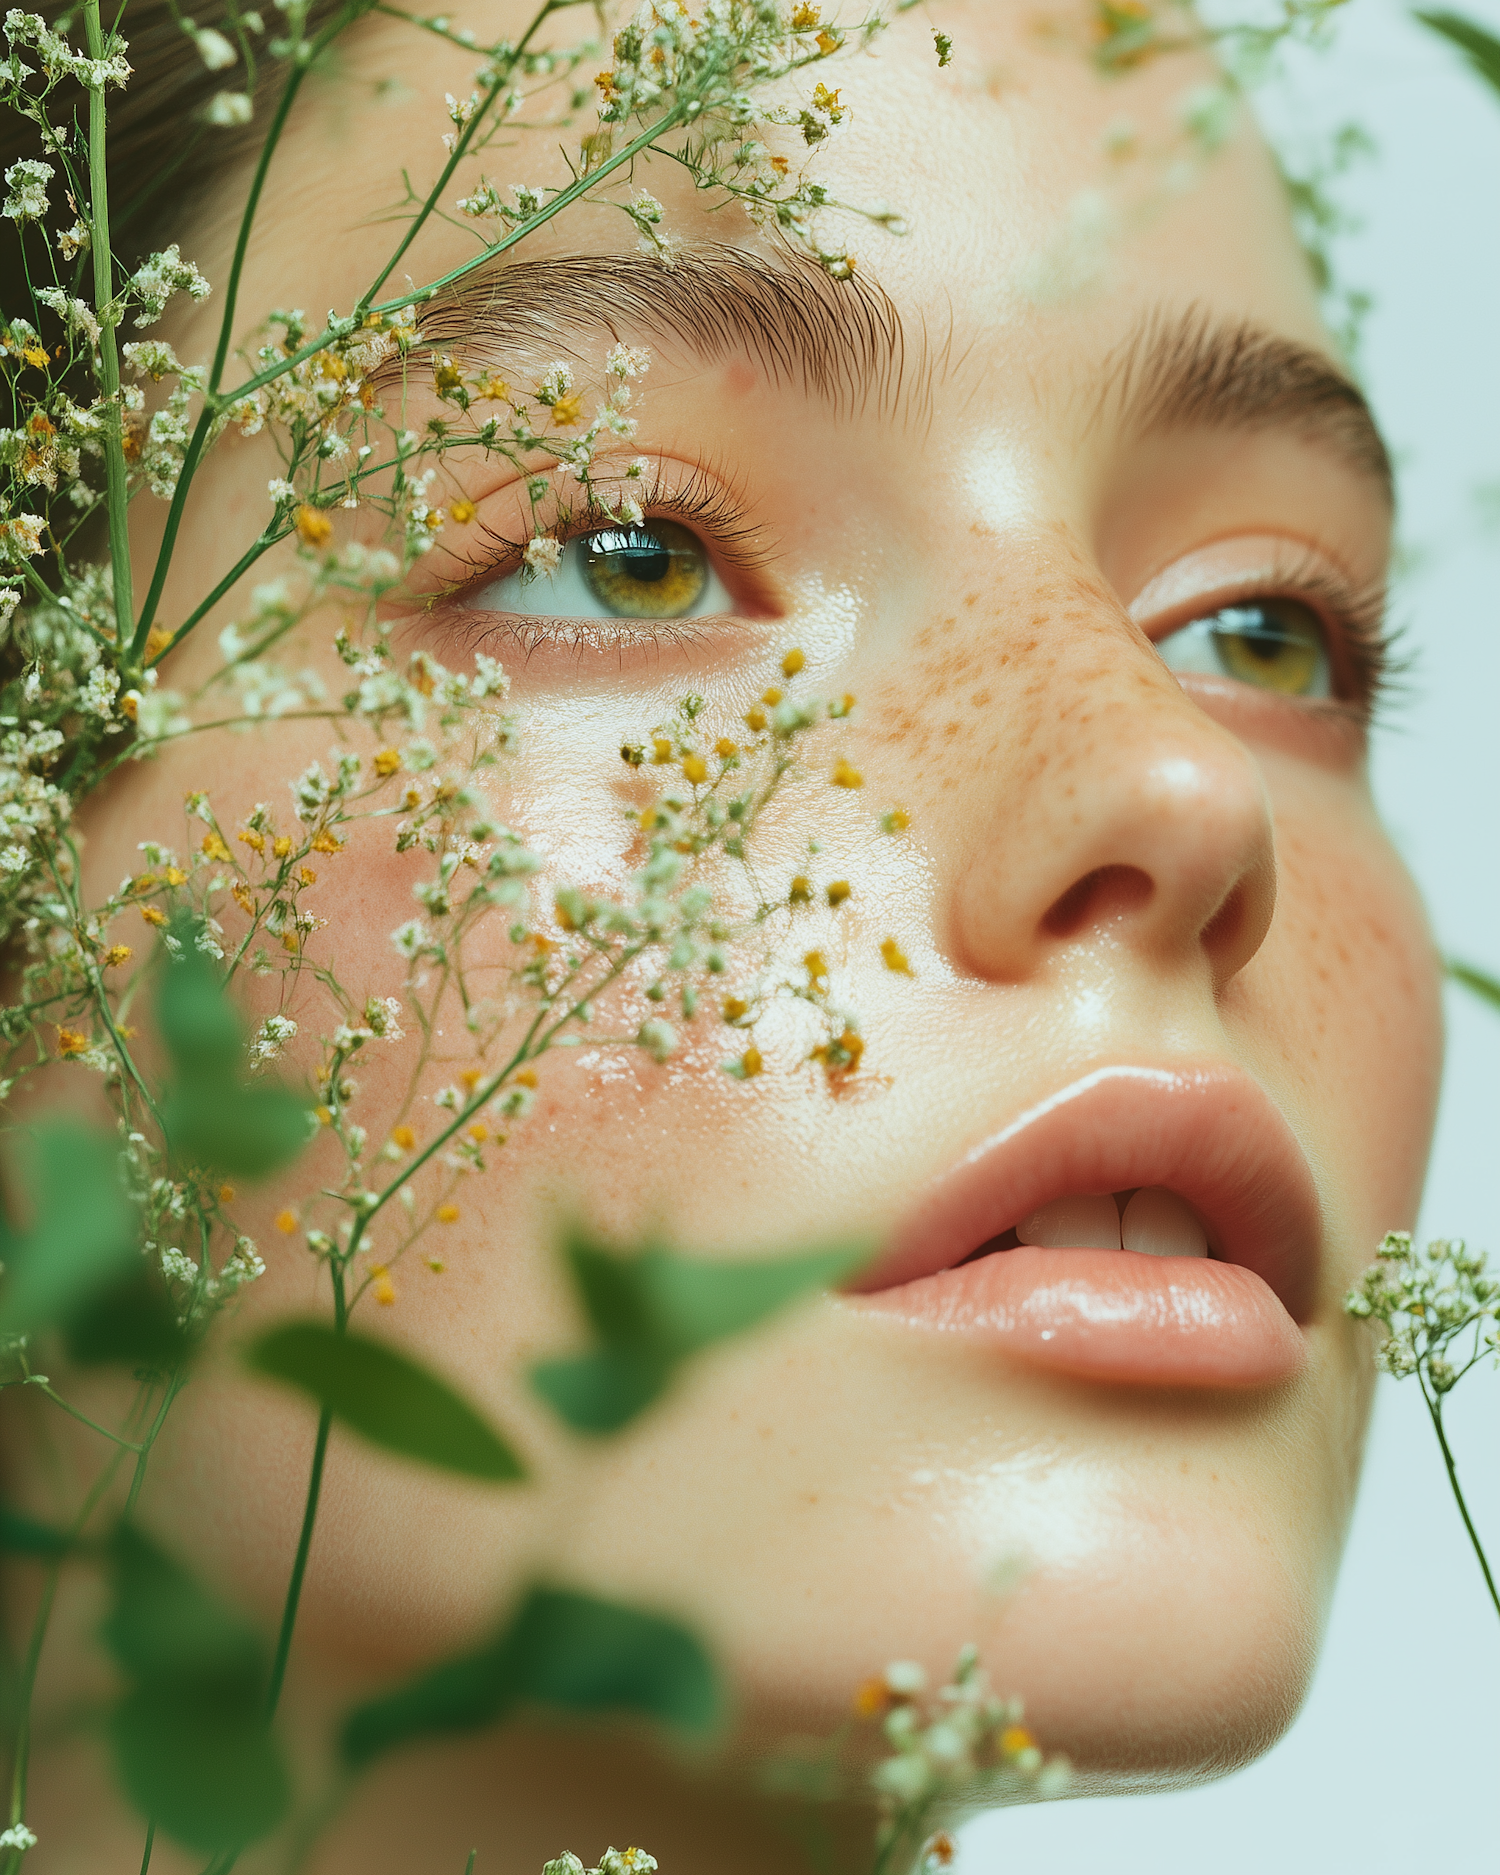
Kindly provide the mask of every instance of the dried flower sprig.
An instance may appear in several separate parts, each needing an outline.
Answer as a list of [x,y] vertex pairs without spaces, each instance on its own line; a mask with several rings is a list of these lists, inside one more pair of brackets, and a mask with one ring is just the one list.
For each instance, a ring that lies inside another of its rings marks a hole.
[[1486,1358],[1500,1362],[1500,1281],[1487,1273],[1487,1255],[1469,1250],[1463,1240],[1435,1240],[1420,1251],[1407,1232],[1393,1232],[1386,1235],[1372,1264],[1343,1300],[1346,1314],[1377,1324],[1386,1332],[1375,1353],[1378,1367],[1398,1378],[1416,1377],[1438,1440],[1450,1485],[1496,1612],[1500,1616],[1500,1592],[1459,1482],[1457,1464],[1444,1427],[1444,1401],[1461,1380]]

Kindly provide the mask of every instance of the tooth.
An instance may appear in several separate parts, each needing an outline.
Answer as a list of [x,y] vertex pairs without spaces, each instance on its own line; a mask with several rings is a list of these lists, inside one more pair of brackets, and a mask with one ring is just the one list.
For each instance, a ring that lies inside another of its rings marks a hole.
[[1207,1257],[1208,1246],[1204,1227],[1185,1203],[1173,1193],[1163,1188],[1141,1188],[1129,1201],[1124,1209],[1121,1226],[1123,1246],[1126,1250],[1164,1257]]
[[1019,1242],[1024,1245],[1047,1247],[1118,1249],[1122,1248],[1118,1207],[1112,1193],[1099,1194],[1073,1194],[1044,1205],[1025,1218],[1017,1228]]

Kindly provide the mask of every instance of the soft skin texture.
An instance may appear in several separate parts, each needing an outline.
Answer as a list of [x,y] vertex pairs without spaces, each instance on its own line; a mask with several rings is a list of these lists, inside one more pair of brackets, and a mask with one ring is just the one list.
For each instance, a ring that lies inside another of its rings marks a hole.
[[[811,774],[777,817],[771,861],[789,871],[811,832],[855,892],[838,928],[814,918],[792,942],[826,942],[868,1040],[856,1097],[835,1099],[786,1033],[752,1084],[720,1075],[725,1033],[702,1017],[672,1064],[585,1048],[547,1060],[537,1109],[443,1235],[441,1277],[414,1261],[367,1325],[447,1372],[516,1436],[538,1480],[522,1489],[469,1488],[334,1438],[287,1708],[310,1757],[337,1706],[478,1635],[534,1571],[674,1610],[706,1635],[733,1676],[742,1722],[709,1791],[635,1747],[500,1736],[391,1763],[329,1836],[317,1869],[456,1868],[477,1841],[482,1872],[522,1875],[560,1847],[643,1840],[676,1875],[789,1864],[731,1792],[731,1769],[784,1730],[832,1726],[871,1669],[910,1656],[937,1674],[973,1639],[1047,1744],[1073,1753],[1089,1791],[1217,1774],[1268,1746],[1296,1711],[1313,1661],[1350,1508],[1369,1393],[1370,1346],[1338,1302],[1384,1230],[1413,1222],[1429,1138],[1440,1052],[1434,951],[1417,899],[1371,808],[1358,716],[1168,670],[1153,645],[1202,594],[1288,566],[1361,592],[1383,576],[1391,515],[1379,481],[1296,429],[1140,431],[1100,386],[1141,320],[1198,309],[1331,352],[1268,158],[1246,124],[1183,188],[1163,186],[1180,97],[1205,74],[1180,59],[1105,81],[1069,46],[1037,41],[1027,8],[982,0],[932,9],[958,50],[940,72],[921,15],[838,72],[853,118],[819,173],[848,198],[894,200],[910,232],[852,231],[861,270],[891,297],[907,332],[907,380],[893,415],[868,398],[831,410],[739,355],[707,364],[657,340],[630,451],[728,484],[767,560],[754,576],[726,570],[737,618],[639,654],[515,653],[497,619],[480,619],[526,713],[524,753],[495,789],[498,814],[552,855],[552,876],[620,880],[621,745],[695,689],[726,722],[755,698],[790,643],[807,652],[806,688],[860,699],[817,758],[855,761],[866,786],[845,795]],[[526,1396],[519,1369],[578,1333],[551,1244],[570,1204],[622,1236],[653,1222],[706,1256],[895,1225],[924,1186],[1011,1118],[1103,1063],[1235,1065],[1269,1092],[1310,1162],[1325,1232],[1302,1374],[1267,1395],[1099,1386],[1048,1374],[829,1298],[697,1367],[672,1401],[618,1445],[582,1451]],[[467,93],[471,58],[380,21],[362,33],[339,85],[312,89],[272,179],[241,304],[344,305],[386,252],[400,166],[436,149],[444,90]],[[314,1425],[303,1404],[238,1376],[230,1358],[195,1383],[150,1469],[146,1522],[269,1622],[281,1605]],[[326,733],[288,730],[186,746],[121,778],[89,816],[95,882],[133,870],[138,838],[183,841],[182,793],[208,785],[225,826],[328,748]],[[324,870],[315,898],[348,983],[388,994],[400,981],[387,933],[411,914],[410,869],[364,837]],[[260,523],[272,461],[260,443],[228,443],[204,472],[165,615],[179,617]],[[38,1870],[103,1867],[132,1836],[78,1745],[37,1757]],[[269,1220],[315,1180],[303,1169],[246,1215],[271,1264],[222,1338],[327,1298],[311,1260]],[[1104,189],[1125,206],[1097,277],[1051,264],[1078,192]],[[659,161],[641,173],[686,238],[768,250],[743,220],[705,216]],[[624,218],[587,208],[542,238],[543,252],[632,251]],[[467,253],[463,232],[435,227],[408,266],[421,279]],[[517,529],[517,497],[495,473],[469,491],[498,532]],[[402,631],[462,665],[452,614],[414,615]],[[395,1055],[360,1077],[372,1132],[399,1088]],[[1101,135],[1123,113],[1141,125],[1144,155],[1120,164]],[[557,165],[550,134],[499,172],[546,181]],[[215,273],[226,225],[212,221],[187,249]],[[911,812],[908,836],[877,836],[873,815],[891,801]],[[172,334],[184,357],[208,350],[203,316]],[[896,934],[913,977],[883,971],[877,945]],[[514,30],[525,9],[493,0],[484,30]],[[1062,895],[1100,868],[1118,868],[1049,921]],[[405,89],[373,104],[368,83],[399,67]],[[433,559],[485,551],[450,528]],[[996,1566],[1019,1559],[1022,1585],[997,1595]],[[581,378],[602,364],[605,340],[580,343]],[[167,681],[209,670],[207,645]]]

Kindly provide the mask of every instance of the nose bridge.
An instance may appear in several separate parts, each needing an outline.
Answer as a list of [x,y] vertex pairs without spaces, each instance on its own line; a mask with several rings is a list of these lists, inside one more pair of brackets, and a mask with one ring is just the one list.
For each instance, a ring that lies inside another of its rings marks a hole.
[[1024,614],[1007,605],[990,630],[1008,722],[965,805],[964,856],[953,885],[953,940],[958,962],[993,980],[1017,980],[1045,967],[1061,948],[1109,936],[1159,964],[1206,969],[1218,990],[1249,960],[1265,937],[1275,900],[1275,858],[1270,804],[1258,763],[1241,742],[1197,707],[1144,642],[1111,593],[1082,568],[1064,585],[1034,591]]

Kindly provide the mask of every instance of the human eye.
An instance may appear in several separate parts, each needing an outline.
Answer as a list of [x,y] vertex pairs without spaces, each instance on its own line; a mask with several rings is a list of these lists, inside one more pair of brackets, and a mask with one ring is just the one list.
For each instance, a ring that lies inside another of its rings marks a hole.
[[1327,698],[1335,694],[1333,668],[1324,625],[1312,607],[1289,597],[1253,597],[1218,606],[1189,621],[1157,640],[1156,649],[1168,668],[1178,673],[1227,677],[1286,697]]
[[474,585],[459,603],[465,610],[513,617],[576,620],[678,621],[731,612],[734,606],[704,541],[686,525],[666,518],[648,517],[637,521],[608,523],[574,534],[562,543],[555,567],[521,563],[486,583]]

